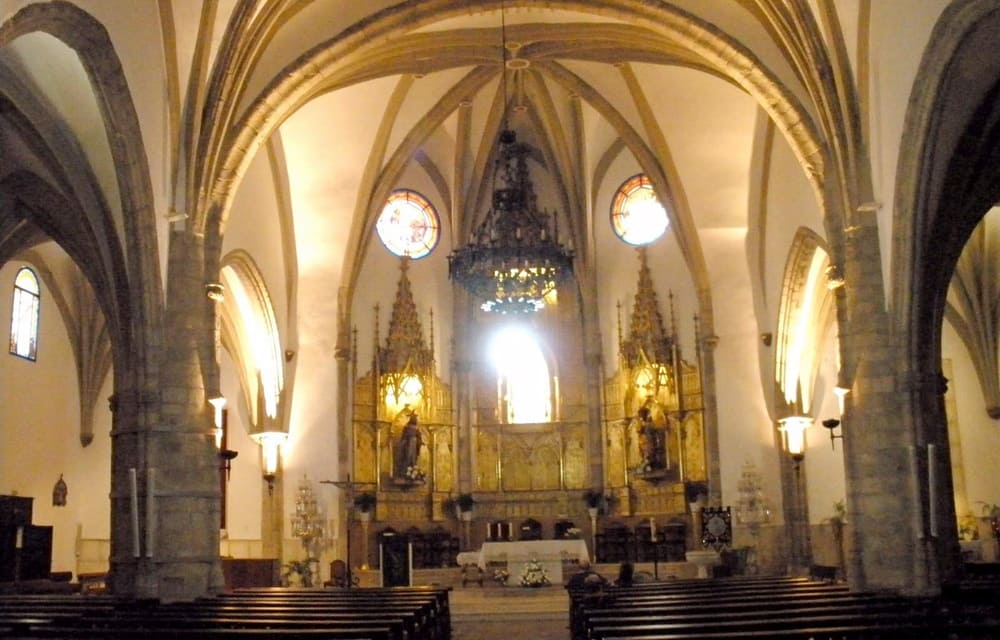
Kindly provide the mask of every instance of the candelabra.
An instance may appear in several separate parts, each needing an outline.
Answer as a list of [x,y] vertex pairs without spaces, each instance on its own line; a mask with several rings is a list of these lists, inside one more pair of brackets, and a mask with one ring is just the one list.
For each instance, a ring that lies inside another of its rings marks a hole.
[[[319,510],[316,497],[312,485],[307,477],[303,477],[298,489],[295,502],[295,511],[291,518],[292,535],[300,539],[306,554],[306,560],[310,566],[310,575],[312,572],[312,565],[318,562],[315,546],[318,540],[321,539],[324,531],[322,517]],[[303,576],[306,586],[312,586],[312,576]]]

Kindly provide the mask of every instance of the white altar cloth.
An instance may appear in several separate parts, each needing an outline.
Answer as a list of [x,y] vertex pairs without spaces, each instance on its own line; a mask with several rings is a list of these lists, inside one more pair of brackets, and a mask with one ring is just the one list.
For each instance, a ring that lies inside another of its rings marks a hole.
[[525,564],[532,559],[536,559],[545,569],[551,584],[562,584],[562,561],[567,560],[583,563],[589,561],[589,554],[585,541],[578,539],[560,539],[558,540],[531,540],[507,542],[484,542],[480,550],[477,565],[484,570],[489,563],[506,562],[510,576],[508,585],[518,586]]

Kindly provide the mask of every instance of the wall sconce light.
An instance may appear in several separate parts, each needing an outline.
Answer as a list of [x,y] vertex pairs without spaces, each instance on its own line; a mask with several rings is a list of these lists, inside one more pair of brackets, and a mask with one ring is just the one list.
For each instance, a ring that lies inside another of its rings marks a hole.
[[215,427],[214,432],[215,442],[220,460],[220,471],[225,472],[226,480],[230,480],[232,460],[238,456],[238,452],[227,448],[225,440],[228,415],[226,408],[226,399],[221,396],[217,396],[207,399],[214,409],[214,421]]
[[768,347],[772,345],[773,336],[770,332],[759,334],[763,345]]
[[796,469],[804,458],[805,446],[805,431],[812,423],[812,418],[801,415],[795,415],[780,420],[781,426],[779,430],[783,432],[785,448],[792,459],[796,464]]
[[835,439],[843,439],[843,434],[835,434],[835,430],[841,425],[840,420],[836,419],[827,419],[822,421],[822,425],[829,430],[830,439],[831,441],[831,449],[835,451]]
[[224,286],[220,283],[213,283],[205,283],[205,289],[207,297],[215,302],[222,302],[224,299]]
[[250,435],[252,439],[260,445],[262,449],[262,463],[263,476],[268,485],[268,491],[269,495],[273,495],[273,490],[280,459],[280,446],[284,444],[288,437],[288,433],[277,431],[267,431]]
[[842,417],[845,412],[845,407],[846,397],[849,393],[850,389],[846,387],[838,385],[833,388],[833,393],[837,396],[839,413]]
[[226,399],[221,396],[216,396],[208,399],[208,403],[212,405],[214,410],[214,423],[215,427],[214,432],[216,447],[221,449],[224,432],[225,418],[224,410],[226,405]]

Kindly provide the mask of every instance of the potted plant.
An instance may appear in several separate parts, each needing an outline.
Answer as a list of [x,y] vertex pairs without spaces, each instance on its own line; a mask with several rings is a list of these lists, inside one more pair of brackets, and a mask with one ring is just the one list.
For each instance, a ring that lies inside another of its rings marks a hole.
[[474,498],[471,493],[462,493],[457,496],[454,501],[460,520],[471,520],[473,509],[475,502]]
[[583,497],[587,507],[588,512],[592,517],[596,516],[599,510],[603,507],[605,502],[603,493],[597,489],[591,488],[584,492]]
[[965,541],[973,541],[979,538],[978,522],[975,516],[972,512],[967,512],[959,518],[959,532],[960,540]]
[[282,566],[283,570],[280,578],[283,585],[288,586],[313,587],[313,570],[312,566],[313,562],[310,558],[304,560],[292,560]]
[[702,508],[707,505],[709,491],[707,482],[703,481],[689,481],[685,483],[685,496],[691,510],[692,514],[697,513]]
[[377,501],[375,494],[365,492],[355,496],[354,501],[354,505],[359,514],[359,519],[364,520],[370,520]]

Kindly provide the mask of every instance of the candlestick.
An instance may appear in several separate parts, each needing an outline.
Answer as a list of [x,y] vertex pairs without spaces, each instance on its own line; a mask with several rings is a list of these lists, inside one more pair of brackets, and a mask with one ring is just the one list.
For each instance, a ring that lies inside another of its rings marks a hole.
[[155,511],[154,495],[155,479],[155,468],[148,468],[147,475],[146,508],[145,512],[146,522],[146,557],[152,558],[154,548],[156,528]]
[[937,520],[937,501],[936,496],[937,492],[936,483],[936,445],[932,444],[927,444],[927,451],[929,510],[929,521],[930,535],[936,538],[938,533]]
[[136,471],[134,467],[129,469],[130,510],[132,524],[133,552],[133,556],[137,558],[140,557],[140,543],[138,513],[137,478]]

